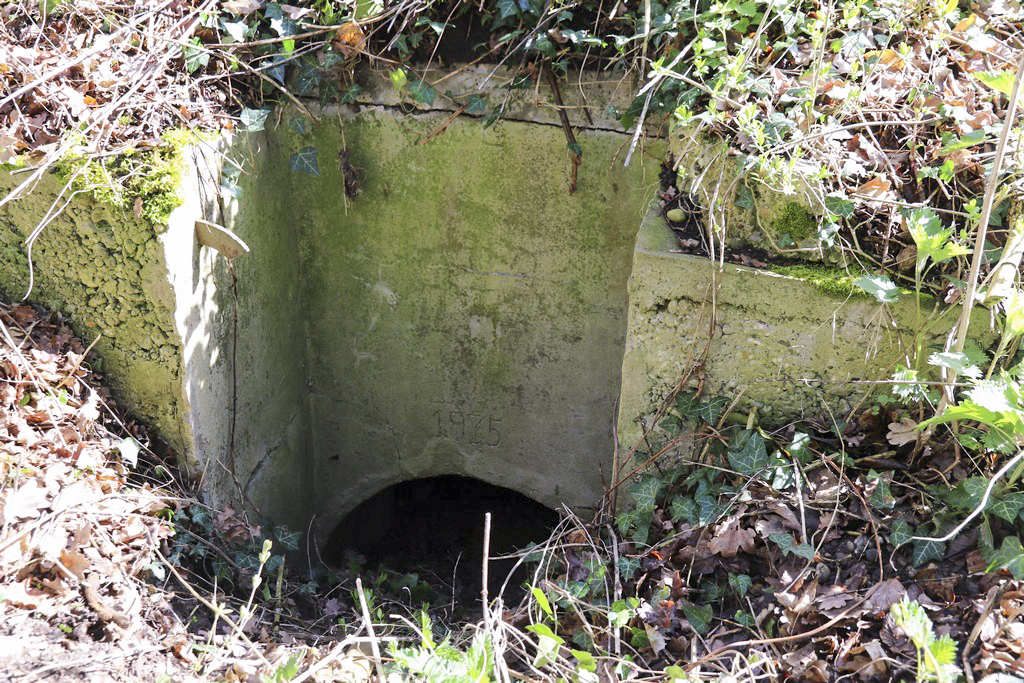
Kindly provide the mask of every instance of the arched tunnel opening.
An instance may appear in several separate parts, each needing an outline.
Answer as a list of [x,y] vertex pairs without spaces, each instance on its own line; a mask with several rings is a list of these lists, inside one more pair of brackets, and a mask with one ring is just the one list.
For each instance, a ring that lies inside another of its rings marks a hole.
[[[547,539],[559,519],[555,511],[515,491],[465,476],[449,475],[405,481],[386,488],[357,506],[332,530],[322,556],[328,564],[340,567],[355,558],[369,567],[385,568],[403,574],[416,573],[429,582],[449,587],[453,601],[465,607],[479,601],[482,585],[482,558],[485,513],[491,512],[490,558],[506,556]],[[516,569],[516,558],[490,560],[488,587],[490,595],[495,596],[508,577],[505,600],[517,600],[534,564],[522,564]]]

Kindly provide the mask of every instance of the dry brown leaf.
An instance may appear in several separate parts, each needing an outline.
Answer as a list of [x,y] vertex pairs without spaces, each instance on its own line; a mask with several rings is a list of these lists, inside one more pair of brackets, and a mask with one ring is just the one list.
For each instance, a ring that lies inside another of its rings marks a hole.
[[869,590],[866,596],[868,606],[873,610],[877,612],[888,612],[891,606],[901,600],[906,594],[906,590],[903,585],[898,579],[893,578],[878,583]]
[[225,0],[221,5],[224,10],[233,14],[244,16],[249,14],[261,8],[262,2],[258,0]]
[[903,416],[899,422],[894,422],[889,424],[889,430],[886,436],[889,443],[895,446],[901,446],[910,443],[916,442],[918,435],[916,431],[917,423],[913,419]]
[[340,51],[347,57],[352,56],[362,49],[365,39],[365,35],[359,24],[353,21],[349,21],[344,24],[338,29],[332,42],[336,48]]
[[863,56],[866,58],[877,57],[877,63],[889,69],[898,70],[903,69],[905,64],[904,60],[899,53],[891,49],[884,49],[865,52]]
[[311,8],[304,8],[286,4],[281,4],[280,7],[283,12],[293,21],[298,21],[315,11]]
[[11,584],[0,585],[0,593],[3,594],[5,602],[11,605],[25,609],[35,609],[48,599],[48,595],[45,591],[31,587],[32,578],[28,578],[23,581]]
[[90,569],[91,564],[87,558],[78,550],[64,550],[60,556],[60,560],[63,567],[72,573],[80,580],[84,580],[86,571]]
[[734,516],[718,526],[715,536],[710,540],[708,547],[711,552],[726,558],[734,557],[740,549],[749,552],[753,551],[755,533],[753,529],[740,528],[739,523],[739,516]]
[[890,199],[891,191],[891,183],[885,179],[876,177],[869,180],[856,189],[855,194],[872,199]]
[[29,519],[38,517],[40,510],[49,507],[49,500],[46,488],[35,478],[26,481],[17,489],[7,496],[3,509],[4,518],[9,522],[18,519]]

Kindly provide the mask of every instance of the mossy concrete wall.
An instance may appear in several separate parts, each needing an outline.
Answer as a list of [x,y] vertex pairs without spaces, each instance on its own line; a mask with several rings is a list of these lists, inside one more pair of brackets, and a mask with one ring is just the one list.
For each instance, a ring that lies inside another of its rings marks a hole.
[[[706,394],[744,392],[744,406],[757,405],[765,425],[849,406],[866,390],[856,379],[884,379],[907,350],[908,310],[840,296],[799,280],[727,265],[715,279],[712,263],[675,253],[672,235],[648,206],[657,187],[659,144],[621,167],[629,137],[602,119],[576,133],[584,152],[575,194],[567,191],[571,165],[562,128],[550,109],[536,113],[537,122],[505,121],[492,128],[446,111],[397,111],[393,102],[321,112],[317,121],[288,110],[274,113],[264,130],[221,141],[230,165],[242,168],[235,192],[217,197],[219,161],[208,143],[196,144],[183,189],[186,201],[166,226],[154,226],[80,195],[41,233],[33,254],[38,276],[33,296],[72,315],[87,342],[102,331],[96,352],[119,394],[136,413],[153,422],[198,478],[214,506],[243,499],[268,518],[325,539],[346,512],[389,485],[420,477],[457,473],[513,489],[546,504],[592,505],[611,476],[616,420],[624,448],[639,437],[638,419],[650,415],[709,342],[702,374]],[[0,209],[0,289],[19,298],[28,281],[24,238],[45,214],[62,184],[48,174],[31,194]],[[224,255],[201,245],[196,227],[223,223],[252,248],[233,261],[239,303],[235,309],[231,270]],[[358,196],[346,197],[343,149],[360,188]],[[20,178],[0,174],[0,192]]]
[[[657,182],[657,163],[637,163],[628,169],[614,162],[626,138],[606,131],[580,131],[583,160],[575,193],[567,191],[570,167],[562,128],[554,125],[505,122],[489,130],[472,119],[457,119],[427,142],[448,116],[443,111],[412,116],[367,106],[358,115],[328,111],[318,123],[293,115],[243,143],[253,146],[235,157],[257,162],[229,223],[254,251],[238,261],[239,290],[243,302],[270,296],[275,302],[243,305],[238,352],[249,373],[289,375],[269,396],[241,383],[237,449],[239,481],[316,513],[315,530],[322,536],[360,501],[401,480],[456,473],[513,489],[553,507],[593,505],[609,477],[627,305],[625,284],[630,272],[635,234]],[[259,450],[244,431],[266,419],[280,421],[278,451]],[[272,328],[248,329],[245,305],[268,306],[281,312]],[[340,161],[343,146],[356,170],[362,192],[346,198]],[[317,173],[291,170],[292,157],[316,149]]]
[[[70,315],[77,331],[87,344],[99,338],[88,361],[105,374],[119,397],[124,398],[138,416],[152,423],[176,451],[188,452],[192,437],[184,381],[185,361],[175,315],[182,307],[171,279],[182,259],[190,264],[193,254],[189,244],[194,218],[204,211],[202,204],[214,201],[213,193],[201,191],[200,171],[212,169],[206,158],[196,150],[181,183],[191,188],[187,201],[168,226],[155,227],[123,210],[92,200],[87,193],[67,191],[64,181],[54,174],[44,174],[28,193],[0,207],[0,290],[16,300],[28,293],[30,283],[27,238],[47,215],[56,215],[39,233],[31,253],[35,278],[30,298]],[[0,196],[5,196],[30,174],[31,169],[20,172],[0,172]],[[62,211],[56,210],[69,201]]]
[[[662,401],[671,395],[685,374],[691,378],[687,390],[700,385],[705,396],[740,397],[739,410],[757,409],[760,423],[777,426],[796,419],[830,414],[842,418],[869,394],[878,392],[875,383],[889,378],[898,363],[913,366],[917,329],[926,354],[941,349],[950,321],[930,316],[930,303],[925,305],[920,318],[911,296],[884,306],[864,294],[756,269],[728,264],[722,266],[703,258],[673,252],[677,241],[656,210],[651,209],[639,230],[633,267],[628,286],[630,302],[627,341],[623,362],[619,435],[624,447],[635,445]],[[972,321],[971,336],[983,346],[993,341],[986,312],[980,309]]]

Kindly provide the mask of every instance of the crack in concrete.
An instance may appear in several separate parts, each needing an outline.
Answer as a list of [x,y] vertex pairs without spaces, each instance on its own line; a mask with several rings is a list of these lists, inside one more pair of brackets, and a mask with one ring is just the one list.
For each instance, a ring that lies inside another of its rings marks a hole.
[[[407,116],[413,116],[438,113],[449,114],[456,112],[457,108],[432,107],[427,109],[416,108],[411,111],[401,105],[378,102],[360,101],[356,103],[361,107],[374,108],[389,111],[395,111]],[[603,126],[591,125],[573,125],[574,129],[592,132],[605,132],[627,137],[632,135],[631,131]],[[500,121],[548,126],[562,129],[561,121],[547,121],[518,117],[501,117]],[[463,111],[458,115],[478,120],[483,119],[485,116],[468,113]],[[662,140],[667,139],[665,135],[648,134],[649,138]]]

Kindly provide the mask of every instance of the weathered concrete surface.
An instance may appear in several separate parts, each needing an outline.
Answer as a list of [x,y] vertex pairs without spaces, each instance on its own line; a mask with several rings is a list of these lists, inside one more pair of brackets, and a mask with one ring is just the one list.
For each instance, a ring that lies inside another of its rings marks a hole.
[[[105,372],[116,393],[141,417],[151,422],[177,451],[188,453],[192,436],[183,381],[185,365],[174,313],[182,308],[172,284],[172,276],[182,259],[191,266],[192,250],[181,251],[182,238],[190,239],[194,217],[203,211],[198,175],[201,168],[210,168],[199,155],[181,182],[194,190],[161,235],[152,226],[117,208],[91,200],[86,193],[67,194],[57,202],[65,183],[56,176],[44,173],[31,192],[0,207],[0,290],[19,300],[29,288],[28,252],[24,241],[53,207],[58,207],[71,197],[70,203],[38,235],[32,253],[35,277],[32,298],[71,316],[77,332],[88,343],[99,337],[89,361]],[[0,196],[4,196],[27,176],[0,171]]]
[[[456,473],[513,489],[545,504],[591,505],[610,476],[616,404],[622,445],[637,439],[637,419],[650,413],[711,336],[704,391],[732,395],[741,389],[767,425],[821,410],[822,400],[840,410],[865,389],[850,380],[887,378],[891,364],[908,352],[896,331],[910,326],[905,307],[891,307],[896,324],[872,300],[847,300],[790,278],[726,265],[711,299],[712,264],[673,253],[674,239],[654,213],[643,218],[657,184],[658,146],[621,168],[628,137],[606,129],[578,131],[584,154],[575,195],[567,192],[570,165],[563,134],[551,112],[537,116],[546,123],[505,122],[489,129],[469,118],[448,119],[448,111],[402,113],[389,106],[364,105],[360,113],[324,111],[318,123],[286,110],[268,120],[268,130],[222,143],[231,160],[242,167],[237,198],[216,196],[218,162],[201,143],[183,187],[186,201],[166,226],[152,226],[80,196],[41,234],[34,253],[38,277],[33,297],[73,315],[87,341],[102,332],[97,352],[126,405],[153,422],[202,482],[209,502],[219,506],[243,496],[259,513],[324,540],[344,514],[385,487],[412,478]],[[0,212],[0,288],[18,298],[28,281],[23,242],[62,186],[49,174],[34,192]],[[238,295],[236,336],[231,272],[225,258],[197,241],[196,221],[222,223],[245,239],[252,251],[234,260]],[[346,199],[340,153],[345,147],[362,194]],[[0,192],[15,180],[0,174]]]
[[[385,487],[407,479],[457,473],[520,491],[547,505],[591,506],[597,499],[611,463],[615,406],[625,329],[625,292],[635,233],[656,181],[656,164],[636,164],[626,171],[612,161],[625,137],[604,132],[581,132],[584,159],[575,195],[567,192],[569,164],[561,128],[508,122],[490,130],[471,120],[457,120],[424,145],[419,143],[448,117],[438,113],[404,118],[382,109],[365,108],[358,117],[326,115],[321,125],[285,117],[280,126],[259,138],[262,169],[288,169],[291,156],[306,148],[318,149],[319,176],[287,172],[273,179],[279,193],[250,192],[250,218],[239,215],[233,224],[244,240],[272,229],[299,241],[297,266],[281,256],[290,248],[283,243],[272,250],[274,265],[239,258],[238,271],[243,299],[266,290],[259,277],[299,292],[291,308],[302,320],[279,325],[291,337],[268,344],[277,356],[305,357],[307,386],[284,402],[308,420],[308,466],[318,533],[325,534],[348,510]],[[259,482],[297,479],[298,472],[280,473],[294,458],[274,456],[254,465],[245,447],[238,448],[240,479],[254,490],[271,488]],[[344,144],[361,180],[362,194],[347,200],[337,157]],[[248,402],[263,398],[240,391]],[[289,410],[282,404],[263,414]],[[257,332],[240,331],[240,341]]]
[[[885,307],[865,295],[842,296],[808,282],[766,271],[726,264],[715,278],[719,266],[705,259],[673,252],[677,241],[655,210],[650,211],[640,229],[629,286],[629,324],[623,365],[619,434],[624,447],[635,445],[657,407],[708,348],[702,369],[705,396],[744,394],[738,409],[757,407],[761,424],[780,425],[791,420],[831,412],[840,417],[877,387],[859,380],[886,380],[899,362],[912,367],[914,356],[914,330],[920,325],[927,352],[941,348],[942,336],[948,332],[949,318],[919,322],[911,296]],[[987,329],[987,313],[979,309],[971,326],[971,337],[984,346],[995,338]]]

